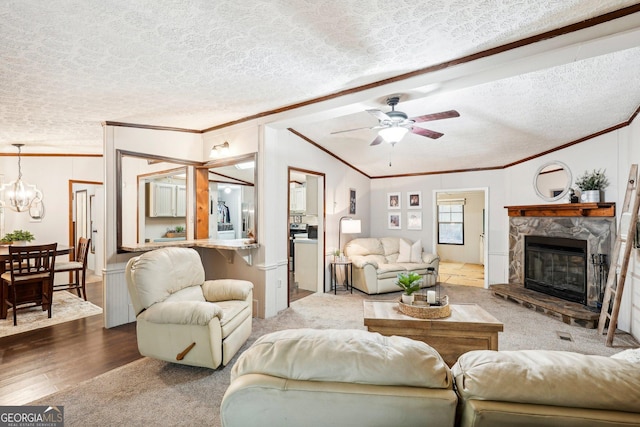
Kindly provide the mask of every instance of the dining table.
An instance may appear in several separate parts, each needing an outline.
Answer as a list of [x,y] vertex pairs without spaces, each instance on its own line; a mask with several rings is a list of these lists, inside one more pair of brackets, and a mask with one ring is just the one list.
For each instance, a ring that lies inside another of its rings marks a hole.
[[[10,259],[9,250],[9,245],[0,245],[0,276],[7,271],[7,263]],[[5,302],[5,293],[7,287],[3,280],[0,284],[0,300],[1,304],[0,311],[0,319],[7,319],[7,306]],[[58,245],[56,251],[56,256],[63,255],[67,255],[73,251],[74,246]]]

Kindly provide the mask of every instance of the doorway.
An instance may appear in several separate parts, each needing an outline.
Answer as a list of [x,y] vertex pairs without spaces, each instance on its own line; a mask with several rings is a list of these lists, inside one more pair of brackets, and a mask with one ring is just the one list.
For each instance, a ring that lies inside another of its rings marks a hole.
[[442,190],[434,190],[434,245],[440,258],[439,281],[445,283],[488,288],[488,273],[487,269],[488,261],[488,240],[486,231],[488,227],[488,188],[472,188],[468,189]]
[[294,301],[324,290],[324,211],[325,177],[322,173],[290,167],[288,171],[288,239],[287,243],[288,263],[288,305]]
[[69,180],[69,246],[76,247],[79,237],[91,238],[91,244],[87,259],[87,265],[88,275],[91,274],[101,276],[103,268],[102,243],[103,234],[101,230],[103,222],[103,187],[102,182]]

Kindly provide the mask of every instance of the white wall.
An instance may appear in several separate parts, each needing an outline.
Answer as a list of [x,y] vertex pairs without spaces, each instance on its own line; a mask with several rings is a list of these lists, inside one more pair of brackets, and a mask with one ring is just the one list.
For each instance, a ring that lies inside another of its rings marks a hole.
[[[31,219],[27,212],[15,212],[8,208],[4,209],[4,229],[7,233],[17,229],[29,230],[35,237],[34,245],[55,242],[61,245],[74,247],[74,243],[69,241],[69,180],[101,182],[102,178],[103,162],[101,157],[75,157],[70,155],[65,157],[55,156],[23,156],[21,161],[23,180],[29,184],[34,185],[43,192],[43,203],[45,207],[45,214],[42,220],[36,221]],[[18,174],[17,157],[3,156],[0,159],[0,170],[4,176],[5,183],[15,180]],[[55,279],[58,284],[68,282],[68,274],[58,274]],[[94,187],[77,184],[74,189],[88,188],[90,195]],[[95,268],[91,254],[89,258],[92,262],[89,269]],[[66,255],[60,259],[67,259]]]
[[[41,222],[34,222],[26,212],[18,213],[6,208],[5,213],[5,231],[9,232],[15,229],[25,229],[31,231],[37,240],[33,243],[41,243],[56,242],[67,245],[69,241],[69,180],[102,181],[102,158],[98,157],[48,156],[22,156],[22,168],[23,180],[30,184],[35,184],[43,193],[43,201],[45,208],[45,215]],[[4,177],[5,183],[16,179],[18,174],[17,157],[1,156],[0,161],[0,170]]]
[[[616,202],[618,218],[624,197],[630,164],[640,162],[640,120],[636,120],[632,125],[547,155],[504,169],[495,170],[372,180],[371,189],[371,228],[373,236],[391,235],[404,237],[415,240],[420,237],[423,242],[433,241],[433,226],[426,226],[435,222],[432,209],[423,209],[423,229],[420,233],[407,230],[387,230],[387,217],[386,200],[386,192],[402,192],[403,196],[409,191],[422,191],[423,196],[438,190],[452,190],[473,187],[489,187],[488,228],[486,235],[489,248],[487,270],[489,284],[508,283],[508,218],[505,206],[541,204],[548,203],[537,196],[533,187],[533,176],[541,165],[551,161],[561,161],[571,169],[573,182],[587,170],[605,169],[610,183],[604,193],[605,201]],[[633,253],[633,257],[619,317],[619,328],[640,337],[640,251],[636,249]],[[566,203],[565,199],[554,203]]]
[[[102,180],[105,185],[105,227],[103,289],[105,305],[104,315],[105,327],[111,327],[134,321],[135,317],[130,302],[124,276],[124,271],[127,261],[137,254],[129,253],[118,253],[116,238],[116,149],[140,153],[153,154],[178,159],[197,161],[202,161],[202,135],[195,133],[142,129],[113,126],[104,126],[104,176]],[[189,220],[188,229],[193,230],[193,223],[195,202],[193,192],[187,192],[187,216]],[[193,188],[193,167],[188,167],[187,179],[189,187]]]
[[[352,237],[365,237],[370,234],[369,179],[333,157],[288,131],[266,128],[264,144],[264,164],[260,165],[264,173],[261,189],[266,207],[262,212],[261,228],[265,233],[259,237],[265,245],[265,266],[268,270],[265,283],[266,313],[267,318],[287,307],[287,253],[289,232],[288,227],[288,168],[293,167],[326,175],[325,190],[325,207],[326,211],[325,226],[325,253],[338,246],[338,221],[343,216],[348,215],[349,207],[349,188],[356,188],[357,199],[356,218],[361,219],[363,233]],[[325,264],[325,280],[328,284],[328,268]],[[350,238],[345,235],[342,239],[343,244]],[[270,226],[262,227],[262,221]],[[324,221],[320,215],[317,220]]]
[[[464,215],[464,245],[437,244],[436,248],[437,252],[440,256],[441,260],[446,261],[479,264],[483,264],[484,258],[481,248],[481,235],[483,231],[483,212],[485,200],[485,196],[484,191],[473,191],[471,192],[463,191],[459,193],[455,193],[446,192],[451,196],[446,196],[442,193],[438,193],[440,199],[464,198],[465,202],[463,211]],[[425,225],[429,227],[436,227],[437,217],[434,215],[434,222]],[[437,240],[437,228],[434,231]]]

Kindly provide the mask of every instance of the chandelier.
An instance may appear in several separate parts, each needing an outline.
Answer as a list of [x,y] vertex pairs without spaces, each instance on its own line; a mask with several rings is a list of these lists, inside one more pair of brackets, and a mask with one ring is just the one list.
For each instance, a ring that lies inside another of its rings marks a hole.
[[17,212],[21,212],[28,211],[33,204],[42,205],[42,200],[43,196],[41,191],[34,185],[27,184],[22,180],[21,161],[21,147],[25,144],[11,144],[18,148],[18,178],[15,180],[1,186],[0,191],[3,195],[2,202],[3,206],[8,207]]

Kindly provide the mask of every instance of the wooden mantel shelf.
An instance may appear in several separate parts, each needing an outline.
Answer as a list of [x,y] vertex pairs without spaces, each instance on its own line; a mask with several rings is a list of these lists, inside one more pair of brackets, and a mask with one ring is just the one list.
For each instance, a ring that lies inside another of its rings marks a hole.
[[554,204],[536,205],[514,206],[505,206],[508,211],[508,217],[615,217],[615,203],[610,202],[606,203],[601,203],[574,203]]

